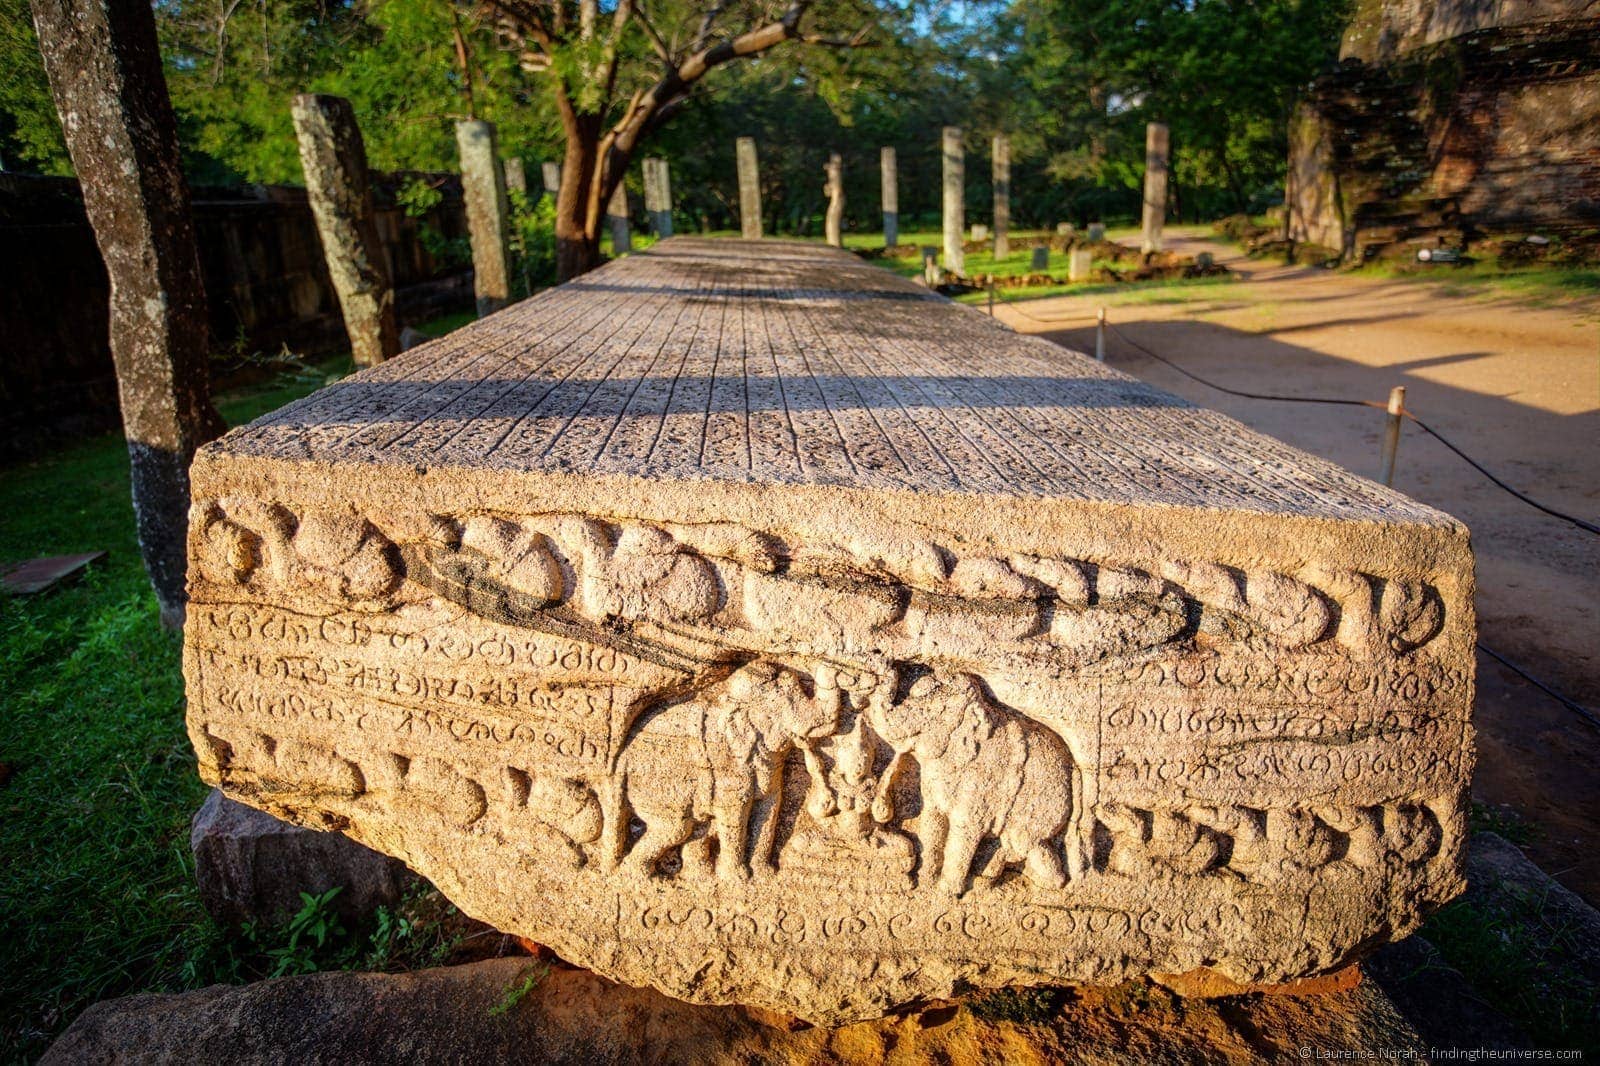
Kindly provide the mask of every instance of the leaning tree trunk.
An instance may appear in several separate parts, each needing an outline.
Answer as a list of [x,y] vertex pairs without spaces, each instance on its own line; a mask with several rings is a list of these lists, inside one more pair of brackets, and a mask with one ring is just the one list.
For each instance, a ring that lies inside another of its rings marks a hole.
[[207,313],[186,183],[181,171],[174,115],[163,78],[152,9],[148,0],[32,0],[34,21],[47,73],[85,205],[110,281],[110,339],[131,463],[131,485],[140,549],[167,625],[180,626],[184,617],[189,466],[197,447],[220,434],[224,427],[209,398]]
[[603,126],[600,116],[579,113],[563,95],[559,101],[566,137],[565,152],[555,210],[557,279],[564,282],[596,268],[600,263],[600,228],[603,212],[595,175],[600,162]]

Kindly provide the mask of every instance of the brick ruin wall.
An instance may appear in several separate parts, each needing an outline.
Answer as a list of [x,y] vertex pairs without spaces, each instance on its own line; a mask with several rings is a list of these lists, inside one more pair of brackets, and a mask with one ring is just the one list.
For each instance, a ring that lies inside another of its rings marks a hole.
[[[108,332],[109,283],[74,180],[0,173],[0,367],[0,456],[26,455],[47,441],[109,431],[121,425]],[[348,348],[342,318],[304,189],[280,186],[252,186],[239,189],[195,189],[193,211],[208,303],[212,349],[276,354],[285,347],[300,354],[323,354]],[[434,174],[444,198],[421,219],[410,217],[394,198],[403,175],[375,175],[378,228],[396,289],[397,308],[405,324],[472,307],[471,265],[434,256],[420,235],[424,224],[444,240],[465,239],[466,223],[458,178]]]
[[1324,247],[1351,260],[1407,251],[1413,241],[1462,246],[1491,236],[1540,234],[1593,248],[1600,235],[1600,21],[1574,2],[1430,3],[1425,0],[1391,0],[1363,5],[1346,34],[1339,69],[1320,78],[1291,125],[1287,201],[1290,240]]

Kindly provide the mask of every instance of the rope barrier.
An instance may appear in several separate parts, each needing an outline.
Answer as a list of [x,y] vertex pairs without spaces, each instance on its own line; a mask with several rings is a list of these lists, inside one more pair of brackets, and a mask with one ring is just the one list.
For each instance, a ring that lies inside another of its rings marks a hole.
[[[1269,401],[1369,407],[1387,410],[1389,405],[1373,401],[1343,398],[1312,397],[1257,393],[1233,389],[1208,380],[1171,361],[1130,338],[1115,325],[1108,323],[1108,329],[1127,345],[1205,386],[1224,393],[1245,398]],[[1591,534],[1600,535],[1600,526],[1552,508],[1532,498],[1507,484],[1443,435],[1408,410],[1401,409],[1398,413],[1444,445],[1503,491],[1536,509]]]
[[[1389,410],[1389,405],[1372,401],[1343,398],[1304,397],[1257,393],[1229,388],[1208,380],[1171,361],[1130,338],[1114,325],[1107,323],[1107,328],[1125,344],[1201,384],[1224,393],[1245,398],[1281,402],[1310,403],[1345,406],[1360,406]],[[1422,429],[1507,493],[1546,514],[1570,523],[1586,532],[1600,534],[1600,527],[1549,507],[1506,484],[1448,439],[1410,412],[1401,408],[1397,413]],[[1480,641],[1475,644],[1477,648],[1582,718],[1592,727],[1600,731],[1600,715],[1567,696],[1526,669]]]

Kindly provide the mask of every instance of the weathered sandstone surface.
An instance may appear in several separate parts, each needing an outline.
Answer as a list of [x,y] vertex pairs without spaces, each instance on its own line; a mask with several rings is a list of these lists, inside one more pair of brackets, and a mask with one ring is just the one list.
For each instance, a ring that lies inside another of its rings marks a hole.
[[186,665],[190,728],[204,777],[238,800],[402,858],[470,914],[615,979],[700,1003],[744,1002],[835,1025],[974,987],[1210,972],[1240,984],[1283,981],[1333,971],[1459,892],[1471,756],[1472,570],[1466,530],[1447,516],[1044,341],[1021,337],[841,252],[777,242],[718,243],[677,238],[398,357],[225,436],[195,462]]

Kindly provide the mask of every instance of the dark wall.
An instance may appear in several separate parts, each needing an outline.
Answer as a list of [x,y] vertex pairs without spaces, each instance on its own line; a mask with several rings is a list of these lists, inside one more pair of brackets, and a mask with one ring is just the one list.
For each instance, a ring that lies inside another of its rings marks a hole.
[[[74,180],[0,173],[0,455],[22,455],[46,440],[113,430],[120,424],[108,336],[108,282]],[[284,346],[299,354],[322,354],[347,348],[342,320],[303,188],[254,186],[242,189],[195,189],[194,214],[209,307],[214,366],[222,372],[245,353],[278,353]],[[377,176],[378,227],[390,266],[402,323],[412,323],[473,306],[470,265],[438,259],[419,236],[424,224],[445,241],[466,237],[466,223],[458,179],[434,175],[445,198],[423,219],[410,218],[393,200],[399,176]]]
[[1418,237],[1470,248],[1477,240],[1527,233],[1563,238],[1576,247],[1593,248],[1600,229],[1600,17],[1476,29],[1435,43],[1419,44],[1375,63],[1347,57],[1339,69],[1318,79],[1292,125],[1288,201],[1291,239],[1316,244],[1357,260],[1378,255],[1409,256]]

